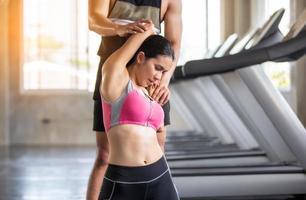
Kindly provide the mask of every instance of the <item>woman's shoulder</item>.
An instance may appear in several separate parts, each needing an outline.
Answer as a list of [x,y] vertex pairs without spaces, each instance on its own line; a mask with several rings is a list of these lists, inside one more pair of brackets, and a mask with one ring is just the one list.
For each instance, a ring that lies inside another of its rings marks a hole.
[[[107,88],[107,86],[103,87],[102,86],[101,92],[100,90],[102,100],[109,103],[114,103],[120,99],[121,99],[123,95],[127,94],[129,92],[133,89],[132,83],[130,79],[128,79],[124,81],[121,80],[116,87],[111,87],[108,89],[104,89],[103,91],[103,88]],[[106,82],[105,84],[107,84]]]
[[131,86],[131,82],[129,78],[121,78],[123,79],[118,79],[118,81],[114,83],[109,82],[105,81],[104,83],[103,80],[100,88],[101,98],[107,102],[116,102]]

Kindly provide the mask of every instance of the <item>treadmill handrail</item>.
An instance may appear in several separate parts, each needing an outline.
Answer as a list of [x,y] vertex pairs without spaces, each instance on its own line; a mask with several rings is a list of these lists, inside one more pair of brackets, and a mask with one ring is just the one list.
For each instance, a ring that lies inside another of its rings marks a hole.
[[205,59],[188,61],[186,64],[181,67],[177,67],[174,74],[174,80],[184,79],[197,77],[210,75],[223,73],[258,64],[268,61],[274,61],[282,59],[302,50],[306,49],[306,31],[296,37],[286,41],[282,42],[276,44],[271,46],[258,49],[252,49],[243,51],[239,53],[218,58]]

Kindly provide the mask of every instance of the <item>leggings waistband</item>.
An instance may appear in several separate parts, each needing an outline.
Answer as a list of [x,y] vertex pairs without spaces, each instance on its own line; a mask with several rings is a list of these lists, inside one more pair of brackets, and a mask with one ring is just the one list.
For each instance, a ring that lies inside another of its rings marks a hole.
[[110,181],[126,183],[126,184],[131,183],[142,183],[151,182],[157,179],[165,174],[169,171],[169,169],[168,165],[164,156],[162,156],[159,160],[151,164],[145,166],[141,166],[133,167],[110,164],[109,165],[106,171],[105,176],[104,178],[110,180]]

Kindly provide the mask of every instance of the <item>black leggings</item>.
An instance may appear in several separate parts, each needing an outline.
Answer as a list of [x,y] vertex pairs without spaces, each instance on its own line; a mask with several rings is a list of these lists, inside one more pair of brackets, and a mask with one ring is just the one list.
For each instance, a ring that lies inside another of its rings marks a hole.
[[134,167],[119,166],[117,165],[109,164],[104,178],[103,183],[99,197],[99,200],[179,200],[179,197],[176,188],[174,184],[165,158],[163,157],[156,162],[146,166]]

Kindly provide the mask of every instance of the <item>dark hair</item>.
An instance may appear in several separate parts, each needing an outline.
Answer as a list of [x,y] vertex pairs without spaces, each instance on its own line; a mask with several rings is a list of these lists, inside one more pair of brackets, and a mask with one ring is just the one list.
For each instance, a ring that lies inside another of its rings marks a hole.
[[171,44],[165,37],[158,35],[151,35],[145,40],[136,52],[132,58],[128,63],[127,66],[129,66],[135,62],[137,55],[140,52],[144,52],[146,58],[154,58],[158,56],[158,55],[167,56],[171,57],[173,61],[175,59],[175,55],[173,49],[171,48]]

